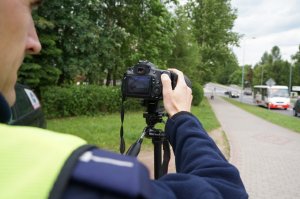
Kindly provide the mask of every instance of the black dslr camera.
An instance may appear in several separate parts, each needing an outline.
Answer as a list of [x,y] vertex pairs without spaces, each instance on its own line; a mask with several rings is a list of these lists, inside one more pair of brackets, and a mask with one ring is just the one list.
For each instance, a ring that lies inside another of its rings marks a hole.
[[[125,154],[132,156],[138,156],[144,137],[148,138],[152,138],[152,142],[154,145],[154,167],[155,179],[157,179],[161,176],[167,173],[169,160],[170,160],[170,150],[168,141],[165,134],[162,130],[154,128],[157,123],[164,123],[163,118],[166,115],[163,108],[160,103],[163,98],[162,93],[161,75],[166,74],[170,77],[173,90],[176,86],[178,77],[176,73],[166,70],[158,70],[155,65],[147,61],[141,61],[127,70],[122,80],[122,98],[121,121],[122,123],[120,131],[120,151],[122,154],[125,150],[125,142],[123,136],[124,107],[123,103],[127,97],[138,98],[142,98],[142,105],[146,107],[146,111],[142,114],[146,121],[147,126],[144,129],[140,137],[128,150]],[[187,85],[191,88],[191,81],[186,77],[184,77]],[[161,152],[162,146],[164,151],[163,162]]]
[[[150,62],[146,61],[140,61],[134,66],[128,69],[124,75],[122,82],[122,93],[123,97],[127,97],[140,98],[147,100],[158,100],[162,99],[162,90],[161,75],[166,74],[170,76],[172,87],[174,89],[177,83],[177,74],[167,70],[163,70],[157,69],[155,65]],[[188,86],[191,87],[190,81],[185,77]]]

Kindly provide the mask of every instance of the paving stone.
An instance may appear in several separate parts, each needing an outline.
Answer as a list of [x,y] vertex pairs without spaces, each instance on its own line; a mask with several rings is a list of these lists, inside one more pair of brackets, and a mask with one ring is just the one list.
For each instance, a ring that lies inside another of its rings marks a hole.
[[284,199],[282,198],[296,199],[300,199],[300,134],[281,127],[266,121],[243,110],[231,104],[220,98],[216,97],[215,100],[210,100],[213,109],[220,123],[228,138],[231,149],[231,155],[230,160],[239,170],[244,183],[251,199]]

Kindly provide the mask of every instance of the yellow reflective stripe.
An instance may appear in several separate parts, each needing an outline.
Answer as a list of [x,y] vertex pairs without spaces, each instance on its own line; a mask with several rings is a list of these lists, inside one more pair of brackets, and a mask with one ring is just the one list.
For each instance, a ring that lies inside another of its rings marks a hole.
[[41,129],[29,127],[17,127],[0,124],[0,185],[1,189],[0,194],[0,198],[11,199],[28,199],[39,198],[37,199],[47,198],[59,173],[65,162],[73,151],[80,146],[87,143],[83,140],[74,136],[65,134],[61,134]]

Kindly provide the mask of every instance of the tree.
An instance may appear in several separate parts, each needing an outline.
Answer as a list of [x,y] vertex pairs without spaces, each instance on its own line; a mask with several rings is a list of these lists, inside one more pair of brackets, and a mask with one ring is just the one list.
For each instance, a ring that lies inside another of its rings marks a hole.
[[269,71],[268,68],[272,63],[273,61],[272,57],[268,52],[264,52],[264,53],[261,58],[261,61],[254,66],[253,73],[253,85],[261,85],[265,84],[266,81],[269,76],[268,71]]
[[[166,8],[166,5],[172,1],[162,1],[154,0],[138,1],[140,0],[126,1],[106,1],[106,7],[104,11],[105,16],[108,16],[109,24],[113,21],[116,25],[127,33],[126,37],[123,37],[118,43],[118,49],[115,48],[115,53],[110,52],[110,54],[118,55],[112,59],[116,62],[113,66],[119,66],[113,69],[111,67],[107,68],[108,74],[108,78],[111,70],[115,81],[117,77],[119,80],[126,69],[125,67],[131,66],[141,60],[149,60],[160,67],[165,68],[167,61],[171,55],[173,46],[172,39],[174,35],[174,19],[173,17]],[[112,35],[109,32],[108,35]]]
[[[130,4],[126,5],[131,9],[125,11],[123,20],[127,20],[123,22],[125,28],[132,36],[133,43],[131,47],[136,53],[136,58],[135,63],[139,59],[146,59],[160,66],[166,66],[167,61],[171,54],[174,46],[172,42],[174,35],[175,22],[173,17],[166,7],[165,4],[160,1],[156,0],[146,0],[144,1],[133,1],[138,3],[134,4]],[[126,14],[129,16],[126,18]]]
[[239,68],[233,72],[229,77],[229,82],[230,84],[241,85],[242,69],[243,68]]
[[269,77],[267,78],[273,78],[278,85],[288,85],[289,83],[289,73],[290,65],[288,62],[281,59],[281,54],[280,49],[278,46],[274,46],[271,50],[271,62],[267,67]]
[[289,77],[290,63],[286,61],[282,60],[281,56],[280,49],[278,46],[274,46],[271,50],[271,55],[267,52],[264,53],[261,59],[260,63],[257,64],[254,69],[254,80],[255,84],[265,84],[266,81],[271,78],[279,85],[288,85],[289,83]]
[[297,86],[299,86],[300,84],[300,44],[298,47],[298,52],[295,53],[292,57],[292,59],[294,62],[292,70],[292,85]]
[[216,70],[215,80],[220,83],[223,84],[229,84],[230,82],[230,75],[236,71],[239,68],[236,56],[235,57],[234,53],[227,48],[224,48],[223,55],[223,56],[227,58],[224,61],[224,63],[220,62],[218,68],[217,72]]
[[66,0],[62,1],[55,0],[51,1],[46,1],[38,11],[39,16],[43,16],[49,20],[55,25],[54,30],[58,38],[58,48],[62,50],[62,53],[60,57],[52,57],[58,61],[57,67],[62,71],[59,80],[60,84],[74,82],[74,78],[78,75],[86,75],[88,71],[93,70],[95,74],[101,74],[102,70],[99,60],[101,54],[99,50],[101,34],[103,29],[103,23],[104,19],[103,14],[103,7],[104,5],[102,1],[95,0],[91,0],[87,3],[82,0],[76,1]]
[[245,81],[245,87],[252,87],[253,85],[253,80],[254,72],[251,65],[248,65],[247,67],[247,71]]
[[235,56],[228,56],[231,55],[229,46],[237,45],[239,37],[237,33],[231,32],[234,24],[234,20],[237,18],[236,11],[231,8],[230,0],[196,0],[194,1],[189,1],[188,5],[190,9],[190,13],[189,14],[193,22],[193,29],[198,43],[200,47],[200,53],[201,59],[203,63],[203,67],[204,75],[201,77],[206,81],[210,81],[214,79],[214,76],[220,67],[227,68],[230,64],[234,63]]
[[176,25],[175,32],[176,30],[175,36],[173,40],[173,43],[175,47],[171,56],[168,61],[168,66],[176,68],[184,72],[184,74],[188,76],[193,82],[203,83],[199,77],[201,77],[201,71],[197,69],[201,64],[199,53],[199,47],[192,30],[191,24],[191,20],[186,16],[186,12],[183,7],[179,7],[176,12]]
[[280,50],[278,46],[274,46],[271,51],[272,60],[273,62],[281,60],[281,55]]
[[[69,83],[73,83],[77,77],[94,84],[102,84],[104,79],[106,79],[106,84],[110,85],[112,79],[115,85],[117,80],[120,79],[126,67],[130,66],[134,63],[141,59],[147,59],[155,63],[160,66],[165,66],[173,48],[172,39],[174,35],[174,21],[172,16],[164,6],[172,1],[146,0],[148,1],[132,0],[119,0],[115,1],[107,0],[91,0],[87,2],[82,0],[75,1],[67,0],[61,1],[53,0],[51,1],[46,1],[38,11],[38,15],[43,16],[55,25],[53,30],[58,35],[57,46],[62,52],[61,56],[54,58],[56,63],[56,67],[60,69],[61,73],[59,80],[59,84]],[[42,30],[42,34],[49,34]]]

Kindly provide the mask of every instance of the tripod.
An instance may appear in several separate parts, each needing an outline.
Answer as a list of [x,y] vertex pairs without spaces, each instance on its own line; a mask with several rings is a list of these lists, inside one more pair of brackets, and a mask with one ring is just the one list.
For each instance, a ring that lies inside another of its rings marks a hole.
[[[146,120],[147,125],[144,129],[142,133],[140,138],[129,148],[126,154],[132,156],[136,156],[139,154],[142,142],[144,137],[151,138],[154,148],[154,178],[157,179],[164,175],[168,172],[168,166],[170,158],[170,150],[169,143],[164,132],[161,130],[153,127],[158,123],[163,123],[162,117],[165,115],[163,111],[159,110],[158,101],[154,101],[144,100],[143,105],[147,107],[147,111],[142,115]],[[162,159],[162,146],[164,151],[163,162]]]

